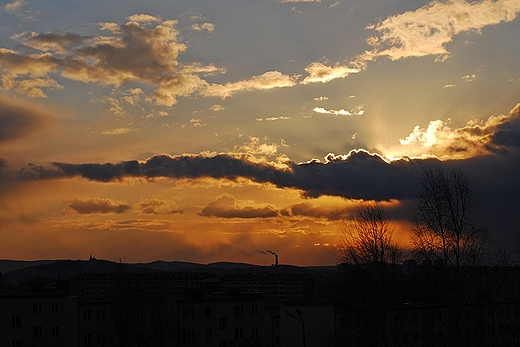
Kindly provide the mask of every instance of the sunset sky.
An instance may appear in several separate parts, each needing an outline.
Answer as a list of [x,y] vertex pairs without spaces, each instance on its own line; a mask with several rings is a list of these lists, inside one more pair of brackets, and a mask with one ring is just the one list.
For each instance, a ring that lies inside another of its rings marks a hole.
[[412,206],[424,162],[459,168],[469,175],[479,203],[477,214],[490,231],[496,246],[520,247],[520,0],[444,1],[408,0],[260,0],[46,1],[0,1],[0,259],[87,259],[90,254],[102,259],[135,262],[174,260],[205,263],[224,261],[269,265],[275,260],[268,250],[278,254],[280,263],[298,265],[332,265],[338,262],[341,231],[360,201],[381,201],[392,221],[401,244],[407,245]]

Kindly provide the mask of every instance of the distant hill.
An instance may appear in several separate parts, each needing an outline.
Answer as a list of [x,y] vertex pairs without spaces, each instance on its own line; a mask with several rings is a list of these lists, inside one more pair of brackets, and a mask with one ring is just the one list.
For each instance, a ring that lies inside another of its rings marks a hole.
[[7,260],[0,260],[0,272],[3,274],[16,270],[21,269],[28,267],[49,264],[55,262],[59,260],[45,260],[29,261]]
[[220,262],[205,264],[177,261],[156,261],[148,263],[121,263],[93,258],[89,260],[56,260],[22,261],[0,260],[3,282],[8,285],[14,285],[22,281],[39,277],[62,278],[74,278],[82,274],[107,274],[119,272],[122,266],[125,272],[130,273],[177,272],[203,272],[217,275],[230,274],[252,274],[267,273],[290,274],[305,274],[321,276],[324,271],[328,272],[334,271],[334,267],[299,267],[290,265],[268,266],[270,267],[242,263]]

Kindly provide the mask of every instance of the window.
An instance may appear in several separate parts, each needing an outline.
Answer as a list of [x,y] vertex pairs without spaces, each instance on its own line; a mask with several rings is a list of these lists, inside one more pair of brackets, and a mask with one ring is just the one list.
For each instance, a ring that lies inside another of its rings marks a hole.
[[96,341],[98,346],[105,346],[106,344],[106,334],[104,333],[98,333],[96,337]]
[[244,328],[235,328],[235,338],[238,339],[244,338]]
[[42,312],[42,303],[40,302],[35,302],[32,304],[32,308],[33,314],[41,314]]
[[84,321],[87,322],[91,322],[91,311],[89,310],[85,310],[84,313]]
[[22,347],[23,345],[23,340],[21,339],[15,339],[13,340],[12,341],[12,347]]
[[52,326],[52,337],[53,339],[57,339],[61,337],[60,330],[60,326]]
[[33,338],[37,339],[41,339],[43,336],[43,327],[41,326],[34,326],[33,329]]
[[188,331],[183,331],[182,336],[184,342],[194,342],[195,340],[195,332],[192,330]]
[[207,329],[205,332],[205,337],[206,341],[212,341],[212,331],[211,329]]
[[253,316],[257,316],[258,314],[258,306],[256,305],[252,305],[252,308],[251,313]]
[[13,315],[12,318],[12,327],[21,327],[22,325],[22,319],[21,315]]
[[219,320],[219,328],[223,329],[227,328],[227,317],[220,317]]
[[182,317],[185,319],[194,319],[194,308],[192,307],[188,307],[190,308],[183,308],[182,311]]
[[91,346],[92,344],[92,335],[90,334],[85,334],[84,337],[84,345],[87,346]]
[[411,319],[412,323],[417,323],[418,321],[418,316],[417,312],[413,312],[411,315]]
[[346,327],[348,324],[348,317],[342,316],[344,317],[340,317],[339,322],[340,327]]
[[219,345],[219,347],[228,347],[228,341],[226,340],[220,340]]
[[234,306],[234,315],[237,316],[243,316],[244,312],[243,314],[243,306]]
[[105,321],[105,310],[101,309],[102,310],[96,310],[96,320],[99,321]]
[[206,318],[210,318],[211,316],[211,307],[207,306],[206,308],[205,306],[205,316]]
[[60,303],[58,302],[52,302],[51,309],[53,314],[57,314],[60,313]]
[[251,333],[252,338],[258,338],[259,336],[259,327],[252,327],[252,335]]

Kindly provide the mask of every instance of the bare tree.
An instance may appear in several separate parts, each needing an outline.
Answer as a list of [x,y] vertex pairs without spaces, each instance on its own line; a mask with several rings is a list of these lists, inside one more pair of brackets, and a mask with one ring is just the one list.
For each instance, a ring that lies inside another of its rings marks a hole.
[[393,346],[396,327],[390,316],[388,308],[395,303],[400,295],[397,264],[401,262],[402,252],[394,238],[394,229],[386,215],[383,206],[378,202],[364,202],[357,209],[351,220],[345,222],[345,226],[342,232],[342,242],[341,255],[343,263],[349,264],[344,293],[346,298],[355,298],[355,306],[359,311],[359,323],[352,332],[352,338],[356,339],[358,346]]
[[477,328],[464,317],[463,303],[468,299],[468,295],[474,283],[475,269],[484,261],[488,239],[487,229],[479,225],[472,214],[476,205],[473,191],[467,175],[455,168],[447,170],[440,167],[425,167],[423,171],[420,192],[416,199],[411,240],[418,260],[422,260],[429,264],[428,280],[431,293],[442,300],[446,318],[443,322],[447,335],[446,339],[437,343],[449,346],[464,346],[474,345]]
[[456,169],[446,171],[439,167],[424,169],[421,184],[421,189],[416,201],[413,223],[412,243],[419,258],[426,260],[441,268],[453,268],[457,269],[478,266],[484,258],[488,239],[487,229],[478,225],[472,213],[477,204],[467,175]]
[[395,264],[401,261],[402,252],[393,238],[394,230],[389,221],[381,204],[377,202],[373,203],[365,202],[358,207],[353,219],[345,223],[345,227],[342,234],[342,244],[341,253],[343,262],[353,265],[371,264],[378,266],[385,264]]

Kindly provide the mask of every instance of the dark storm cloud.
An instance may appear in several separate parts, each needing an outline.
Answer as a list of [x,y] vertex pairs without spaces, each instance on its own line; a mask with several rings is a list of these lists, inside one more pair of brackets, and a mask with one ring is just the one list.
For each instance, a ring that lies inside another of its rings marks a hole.
[[1,97],[0,98],[0,143],[10,140],[23,137],[31,133],[46,123],[49,117],[42,112],[30,107],[10,102]]
[[180,156],[160,155],[154,156],[144,161],[130,161],[113,164],[77,164],[53,163],[50,167],[30,165],[19,171],[23,179],[46,179],[70,177],[80,177],[95,181],[108,182],[122,180],[128,177],[137,177],[150,179],[162,177],[173,178],[209,178],[235,180],[239,178],[246,178],[259,183],[271,183],[281,188],[290,188],[301,189],[307,197],[318,197],[324,195],[332,195],[350,198],[383,200],[407,198],[415,196],[415,187],[421,171],[418,161],[404,160],[387,163],[379,156],[361,150],[352,152],[347,156],[337,157],[331,154],[327,157],[325,162],[312,162],[301,164],[291,163],[287,169],[280,169],[268,164],[251,162],[245,158],[239,158],[223,154],[211,157],[186,155]]
[[68,205],[71,209],[80,214],[107,214],[118,213],[118,214],[127,212],[131,207],[125,202],[115,202],[109,199],[83,199],[75,198],[75,199],[68,201]]
[[240,207],[236,206],[236,199],[229,195],[223,195],[213,201],[207,203],[202,210],[199,215],[206,217],[235,218],[263,218],[276,217],[279,213],[271,207],[258,207],[250,206]]

